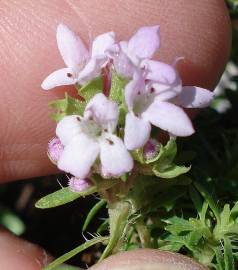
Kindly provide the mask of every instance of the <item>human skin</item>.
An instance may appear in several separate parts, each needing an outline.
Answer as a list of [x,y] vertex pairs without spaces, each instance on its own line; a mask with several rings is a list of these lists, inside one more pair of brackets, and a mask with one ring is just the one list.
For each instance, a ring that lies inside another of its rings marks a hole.
[[[48,92],[41,90],[40,86],[43,79],[54,70],[64,66],[56,46],[55,35],[56,28],[59,23],[63,22],[75,31],[87,42],[89,32],[92,36],[111,30],[115,31],[120,39],[126,39],[131,36],[133,32],[141,26],[159,24],[161,31],[161,47],[157,58],[170,64],[177,57],[182,56],[186,59],[177,65],[185,85],[194,85],[204,87],[212,90],[218,81],[223,70],[229,54],[231,35],[229,18],[223,0],[176,0],[172,1],[164,0],[146,0],[142,1],[132,0],[50,0],[40,0],[36,1],[28,0],[1,0],[0,5],[0,91],[1,95],[0,118],[0,181],[4,182],[50,174],[56,172],[55,166],[51,164],[46,155],[46,146],[48,141],[54,134],[55,125],[49,118],[48,102],[61,97],[65,91],[72,93],[74,87],[62,87]],[[7,241],[0,233],[0,261],[6,263],[8,270],[15,269],[18,263],[24,263],[26,270],[36,270],[40,268],[31,264],[28,259],[37,256],[29,250],[28,257],[22,257],[15,260],[3,255],[1,251],[5,242],[18,241],[15,237]],[[14,243],[11,251],[15,250]]]

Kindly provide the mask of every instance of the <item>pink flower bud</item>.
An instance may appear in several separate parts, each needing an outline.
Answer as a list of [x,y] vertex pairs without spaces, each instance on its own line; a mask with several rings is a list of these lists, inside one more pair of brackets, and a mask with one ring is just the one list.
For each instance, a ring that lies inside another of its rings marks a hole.
[[91,186],[90,180],[86,178],[87,179],[80,179],[75,177],[71,177],[69,180],[68,184],[71,191],[75,192],[79,192],[83,191],[87,189]]
[[158,141],[157,141],[154,139],[149,139],[147,143],[145,144],[144,149],[144,158],[146,159],[150,159],[154,158],[157,153],[158,153],[159,149],[159,145]]
[[55,137],[53,139],[52,138],[48,144],[48,155],[50,159],[53,163],[57,163],[63,151],[64,147],[61,142],[59,138]]

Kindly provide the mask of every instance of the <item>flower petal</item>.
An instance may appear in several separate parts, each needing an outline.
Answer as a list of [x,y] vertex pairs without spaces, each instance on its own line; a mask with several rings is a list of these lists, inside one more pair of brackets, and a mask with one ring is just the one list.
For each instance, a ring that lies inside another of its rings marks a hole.
[[65,85],[71,85],[76,83],[73,73],[71,68],[65,68],[54,71],[53,73],[52,73],[42,82],[41,87],[45,90],[49,90],[55,87]]
[[57,35],[56,35],[58,47],[61,55],[65,63],[68,67],[72,67],[81,66],[86,62],[89,56],[89,55],[88,51],[80,37],[78,36],[65,25],[63,24],[59,24],[57,30]]
[[150,136],[151,128],[151,124],[147,121],[143,119],[137,117],[132,113],[128,113],[126,116],[125,130],[124,141],[125,145],[128,150],[134,150],[139,148],[145,145],[148,140]]
[[175,97],[181,93],[183,86],[182,88],[182,83],[180,78],[178,75],[177,78],[174,83],[170,84],[163,84],[155,82],[150,83],[150,89],[153,89],[155,96],[156,94],[156,99],[160,101],[164,101],[169,100]]
[[105,51],[111,47],[115,42],[115,33],[113,32],[108,32],[103,34],[102,34],[96,37],[93,42],[92,45],[92,53],[91,51],[92,57],[105,55]]
[[142,59],[149,58],[151,58],[154,54],[159,48],[160,43],[159,32],[159,26],[157,25],[155,26],[143,27],[138,30],[131,38],[128,43],[128,49],[130,53],[134,54],[138,57]]
[[140,73],[136,72],[135,72],[133,76],[133,79],[126,85],[125,90],[125,100],[129,110],[131,110],[133,109],[133,105],[135,100],[138,95],[142,95],[145,91],[145,83],[143,78]]
[[176,81],[177,77],[177,73],[174,67],[168,64],[161,62],[153,60],[144,60],[141,64],[141,66],[146,68],[147,73],[145,78],[148,80],[150,80],[164,84],[172,84]]
[[74,136],[78,135],[81,131],[80,123],[81,121],[81,117],[77,115],[69,115],[71,116],[66,116],[61,120],[58,123],[56,129],[56,134],[59,138],[61,142],[63,145],[67,145],[73,138]]
[[133,167],[133,160],[126,148],[122,140],[118,137],[114,135],[110,134],[105,134],[105,138],[100,141],[100,158],[103,172],[107,175],[108,174],[117,177],[122,175],[127,172],[131,171]]
[[189,136],[194,133],[194,131],[191,120],[189,118],[183,110],[177,106],[171,103],[158,101],[159,100],[155,100],[142,115],[142,116],[145,120],[149,121],[155,126],[167,131],[176,136]]
[[209,106],[213,98],[213,93],[206,89],[198,87],[192,86],[184,86],[182,92],[172,101],[176,104],[186,108],[203,108]]
[[135,67],[134,66],[126,54],[122,51],[120,51],[120,52],[114,55],[113,58],[113,62],[116,72],[122,76],[126,78],[132,78],[135,71]]
[[106,61],[107,60],[103,57],[101,58],[97,57],[99,58],[91,58],[89,61],[81,71],[79,74],[77,79],[78,83],[82,85],[94,79],[100,75],[102,66],[103,66]]
[[84,134],[80,134],[75,136],[65,148],[58,162],[58,168],[62,170],[75,176],[75,177],[83,179],[87,177],[90,171],[91,167],[95,161],[99,153],[99,144],[88,137]]
[[87,118],[88,115],[93,118],[93,120],[100,124],[104,129],[108,129],[109,132],[113,132],[116,127],[118,119],[119,111],[117,103],[114,102],[108,99],[104,94],[100,93],[98,93],[90,100],[85,109],[85,114],[83,115]]

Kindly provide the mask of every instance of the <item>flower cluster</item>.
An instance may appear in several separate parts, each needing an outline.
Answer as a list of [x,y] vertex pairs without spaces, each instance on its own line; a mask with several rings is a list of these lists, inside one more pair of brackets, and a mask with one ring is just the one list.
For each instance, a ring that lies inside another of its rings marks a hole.
[[[112,99],[110,95],[110,85],[106,92],[96,93],[86,104],[83,114],[74,113],[63,117],[57,124],[56,132],[57,138],[49,143],[49,155],[53,161],[57,163],[58,168],[71,174],[78,179],[86,179],[94,172],[100,173],[103,178],[120,177],[133,169],[134,163],[131,153],[136,150],[146,148],[151,137],[151,128],[156,127],[166,131],[172,136],[189,136],[195,132],[190,119],[182,108],[202,108],[209,105],[213,96],[211,92],[203,88],[192,86],[183,86],[181,79],[174,65],[171,65],[152,59],[160,46],[160,26],[149,26],[140,28],[128,41],[117,41],[114,32],[105,33],[96,37],[88,49],[80,38],[65,25],[59,24],[57,31],[57,45],[67,67],[58,70],[49,75],[42,83],[42,88],[48,90],[60,85],[70,85],[83,86],[102,75],[103,70],[108,69],[106,80],[110,82],[113,71],[126,82],[122,92],[122,99],[118,100]],[[155,150],[159,147],[148,147]]]

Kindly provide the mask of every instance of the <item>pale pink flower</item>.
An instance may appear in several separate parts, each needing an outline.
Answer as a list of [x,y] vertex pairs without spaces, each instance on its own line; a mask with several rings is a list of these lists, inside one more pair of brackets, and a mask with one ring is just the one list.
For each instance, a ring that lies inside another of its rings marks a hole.
[[[155,81],[148,81],[146,84],[145,80],[140,73],[135,73],[133,79],[127,85],[125,89],[125,100],[127,104],[129,113],[128,111],[126,118],[124,142],[128,150],[133,150],[144,146],[150,137],[151,125],[158,127],[166,131],[175,136],[189,136],[194,133],[192,122],[180,106],[188,108],[201,108],[209,105],[212,99],[213,95],[211,92],[205,89],[197,87],[182,87],[179,78],[174,77],[174,83],[172,84],[167,83],[161,84]],[[170,76],[165,72],[165,82],[170,80]],[[154,80],[152,72],[147,78]]]
[[105,33],[96,37],[93,41],[90,49],[88,50],[81,39],[65,25],[60,24],[57,29],[56,37],[59,51],[65,63],[66,67],[55,71],[48,76],[43,82],[41,86],[43,89],[48,90],[57,86],[66,85],[70,85],[78,83],[83,84],[99,76],[102,68],[105,66],[108,60],[108,56],[106,54],[107,49],[113,45],[115,41],[115,36],[114,32]]
[[151,59],[155,53],[159,48],[160,44],[159,29],[159,25],[153,26],[148,26],[140,28],[128,41],[122,41],[117,44],[113,45],[109,50],[112,54],[114,66],[117,72],[121,75],[125,77],[132,77],[135,70],[141,68],[141,62],[146,59]]
[[49,141],[48,146],[48,155],[50,159],[53,163],[57,163],[63,151],[64,147],[59,138],[55,137]]
[[111,101],[101,93],[99,93],[92,98],[87,105],[83,117],[76,115],[66,116],[59,122],[56,129],[56,133],[64,146],[64,150],[58,162],[58,168],[69,173],[80,179],[85,179],[88,175],[92,166],[98,157],[104,170],[104,173],[114,176],[118,176],[130,171],[133,166],[133,161],[123,142],[120,138],[113,134],[117,125],[119,111],[116,103]]

